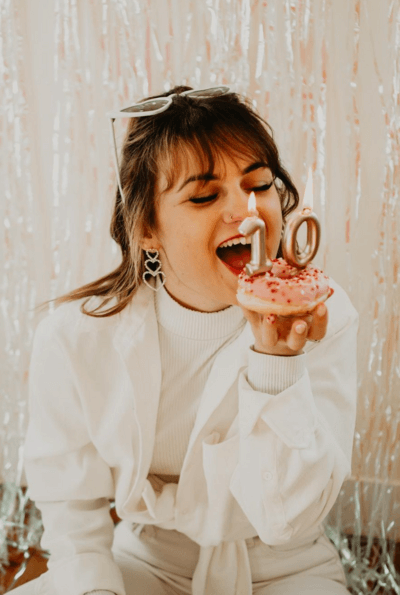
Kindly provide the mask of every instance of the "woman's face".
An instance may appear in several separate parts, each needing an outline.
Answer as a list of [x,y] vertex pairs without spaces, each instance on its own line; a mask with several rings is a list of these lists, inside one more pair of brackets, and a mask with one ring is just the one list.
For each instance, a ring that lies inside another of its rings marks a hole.
[[202,168],[194,157],[190,160],[188,169],[184,168],[173,187],[167,191],[163,191],[167,182],[162,176],[158,183],[158,193],[156,211],[157,229],[143,240],[142,246],[145,250],[154,249],[159,250],[162,269],[166,277],[165,287],[172,297],[182,305],[194,310],[209,312],[217,311],[236,304],[237,279],[240,272],[250,259],[250,245],[236,245],[225,249],[219,247],[232,238],[243,238],[237,228],[248,215],[247,205],[250,192],[255,191],[259,216],[264,220],[266,227],[266,245],[269,256],[274,259],[278,250],[282,225],[282,216],[280,199],[273,181],[273,175],[267,164],[247,159],[232,159],[224,155],[216,163],[213,177],[201,175]]

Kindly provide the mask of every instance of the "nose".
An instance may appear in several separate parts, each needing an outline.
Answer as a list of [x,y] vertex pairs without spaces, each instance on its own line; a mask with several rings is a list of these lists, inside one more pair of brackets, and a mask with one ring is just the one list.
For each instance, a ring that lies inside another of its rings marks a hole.
[[248,213],[248,194],[241,189],[237,189],[230,191],[227,197],[226,206],[224,210],[223,217],[224,222],[229,224],[234,223],[240,223],[247,217]]

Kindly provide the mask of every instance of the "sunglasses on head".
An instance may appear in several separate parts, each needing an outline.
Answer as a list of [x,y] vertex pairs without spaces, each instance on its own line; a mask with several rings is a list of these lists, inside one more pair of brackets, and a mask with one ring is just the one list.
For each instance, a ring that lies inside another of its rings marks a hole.
[[185,91],[179,94],[174,93],[168,96],[155,98],[131,105],[116,111],[107,112],[107,117],[110,118],[112,136],[114,151],[114,158],[118,185],[122,201],[125,205],[125,198],[122,189],[119,172],[118,154],[114,128],[114,122],[116,118],[131,118],[151,116],[161,113],[168,109],[177,95],[184,96],[200,99],[217,97],[226,94],[230,92],[230,87],[226,86],[221,86],[198,90],[191,90]]

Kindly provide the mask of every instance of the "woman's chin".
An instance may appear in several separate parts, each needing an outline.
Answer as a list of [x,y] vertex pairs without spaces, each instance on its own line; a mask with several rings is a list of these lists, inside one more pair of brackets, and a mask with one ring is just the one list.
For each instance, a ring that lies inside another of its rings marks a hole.
[[236,268],[229,265],[221,260],[221,263],[224,264],[222,275],[220,278],[218,297],[228,306],[239,305],[236,297],[238,286],[238,277],[243,269]]

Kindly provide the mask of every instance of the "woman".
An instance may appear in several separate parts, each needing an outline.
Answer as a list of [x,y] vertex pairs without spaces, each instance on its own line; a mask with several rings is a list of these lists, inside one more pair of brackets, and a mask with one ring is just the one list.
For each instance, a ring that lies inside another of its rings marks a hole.
[[[51,551],[48,573],[14,591],[18,595],[32,593],[47,595],[114,594],[118,595],[179,594],[211,595],[346,594],[345,577],[336,550],[325,535],[322,524],[350,471],[356,404],[356,343],[357,315],[344,291],[331,280],[335,294],[308,317],[292,319],[289,331],[282,320],[242,310],[236,302],[237,276],[250,257],[249,245],[222,246],[238,233],[238,226],[247,215],[247,200],[252,189],[257,195],[257,208],[266,225],[268,255],[280,254],[280,238],[286,215],[298,205],[298,193],[282,165],[268,125],[240,97],[224,88],[191,93],[188,87],[178,87],[142,107],[147,117],[131,117],[123,148],[111,234],[122,251],[122,263],[114,272],[58,300],[62,305],[40,323],[35,335],[30,374],[30,417],[25,446],[25,462],[30,495],[42,513],[44,529],[42,547]],[[114,499],[120,522],[115,530],[109,514],[109,499]]]

